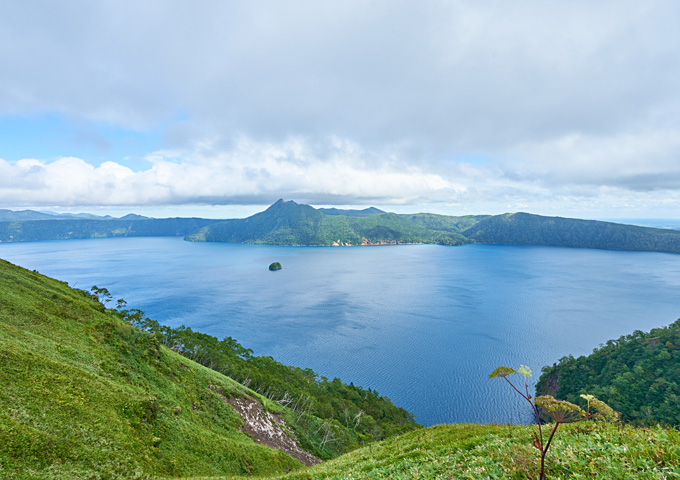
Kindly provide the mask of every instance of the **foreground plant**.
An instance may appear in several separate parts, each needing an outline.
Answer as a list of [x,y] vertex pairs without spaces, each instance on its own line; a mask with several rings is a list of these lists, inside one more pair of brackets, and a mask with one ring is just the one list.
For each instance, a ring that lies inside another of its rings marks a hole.
[[[614,421],[618,420],[618,414],[604,402],[591,395],[581,395],[587,402],[587,411],[572,403],[556,399],[548,394],[534,398],[529,393],[528,378],[532,376],[530,368],[522,364],[519,370],[503,366],[499,366],[490,374],[489,378],[503,377],[513,389],[532,406],[538,426],[538,435],[533,444],[541,453],[540,480],[545,479],[545,458],[554,436],[560,424],[567,423],[574,423],[600,416],[609,421]],[[555,422],[547,442],[544,443],[540,416],[537,406]],[[524,377],[524,393],[513,384],[507,377],[516,373]],[[591,405],[596,411],[591,414]]]

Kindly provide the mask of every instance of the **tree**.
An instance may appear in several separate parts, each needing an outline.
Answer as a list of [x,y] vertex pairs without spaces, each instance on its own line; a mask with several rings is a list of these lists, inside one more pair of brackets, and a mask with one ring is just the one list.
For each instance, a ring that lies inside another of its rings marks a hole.
[[105,305],[112,300],[112,296],[108,290],[104,287],[100,288],[95,285],[90,288],[90,294],[97,298],[97,300]]

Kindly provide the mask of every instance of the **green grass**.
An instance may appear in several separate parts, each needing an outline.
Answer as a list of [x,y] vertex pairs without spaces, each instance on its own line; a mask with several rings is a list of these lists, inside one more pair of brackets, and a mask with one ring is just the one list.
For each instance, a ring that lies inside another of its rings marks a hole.
[[[69,288],[63,283],[0,261],[0,478],[144,478],[174,475],[214,475],[240,473],[269,474],[299,468],[299,463],[281,452],[258,445],[238,430],[243,421],[211,385],[231,395],[239,395],[247,389],[232,380],[161,347],[154,336],[138,331],[82,292]],[[270,409],[277,409],[273,403],[263,400]]]
[[[461,425],[441,425],[404,434],[352,452],[317,466],[272,478],[292,480],[361,479],[479,479],[483,478],[504,479],[538,478],[540,452],[531,446],[537,426]],[[560,426],[549,452],[546,478],[553,479],[567,478],[574,479],[590,478],[617,479],[667,479],[680,478],[680,434],[672,428],[660,427],[644,429],[627,426],[591,422]]]

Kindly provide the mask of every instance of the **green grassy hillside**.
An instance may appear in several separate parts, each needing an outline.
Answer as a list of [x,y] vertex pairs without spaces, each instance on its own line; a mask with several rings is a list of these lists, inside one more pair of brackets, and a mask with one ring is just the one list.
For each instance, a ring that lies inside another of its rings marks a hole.
[[[389,398],[379,395],[377,391],[345,383],[337,378],[331,380],[319,375],[311,369],[284,365],[271,357],[256,356],[230,336],[220,339],[183,326],[172,328],[147,318],[139,310],[122,310],[120,314],[133,325],[144,331],[152,333],[159,342],[184,356],[240,382],[268,398],[289,407],[293,418],[288,420],[289,424],[299,434],[301,445],[323,460],[332,458],[362,443],[374,441],[423,427],[415,422],[413,414],[393,404]],[[310,437],[310,432],[319,432]]]
[[[537,426],[518,426],[459,424],[455,425],[441,425],[398,436],[363,448],[311,468],[273,477],[254,477],[258,479],[270,478],[286,480],[386,480],[517,479],[538,478],[539,467],[538,452],[532,445]],[[626,426],[591,422],[561,426],[554,439],[548,457],[546,479],[571,479],[600,478],[609,480],[652,479],[672,479],[680,477],[680,433],[666,426],[643,429]],[[237,477],[242,480],[253,477]]]
[[142,332],[123,322],[116,312],[106,309],[95,299],[60,282],[0,261],[0,434],[0,478],[48,478],[53,479],[104,478],[143,478],[175,475],[268,474],[300,468],[300,463],[282,452],[257,444],[240,430],[244,420],[226,401],[247,394],[260,399],[268,410],[285,414],[284,409],[252,392],[230,379],[162,347],[154,335]]

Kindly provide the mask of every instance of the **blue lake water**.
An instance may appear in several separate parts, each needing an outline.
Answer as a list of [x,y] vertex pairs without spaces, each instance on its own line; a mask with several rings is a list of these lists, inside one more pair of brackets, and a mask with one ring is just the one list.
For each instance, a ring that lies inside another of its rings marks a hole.
[[[130,308],[141,308],[152,318],[171,326],[185,325],[220,338],[229,335],[259,355],[269,355],[286,364],[315,369],[321,375],[372,388],[414,413],[417,421],[426,425],[463,422],[504,423],[532,420],[528,409],[501,379],[489,380],[488,375],[497,365],[530,365],[537,378],[542,366],[556,362],[561,356],[588,354],[601,343],[628,333],[667,325],[680,317],[680,255],[562,248],[476,245],[457,247],[422,245],[341,248],[260,246],[219,243],[190,243],[178,238],[124,238],[0,244],[0,258],[62,280],[84,290],[94,285],[108,288],[114,298],[125,298]],[[281,261],[284,269],[271,273],[267,268],[272,261]]]

